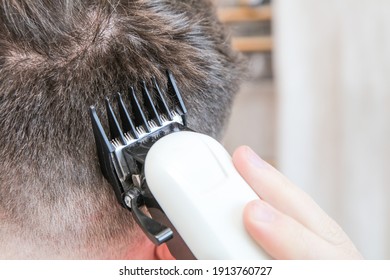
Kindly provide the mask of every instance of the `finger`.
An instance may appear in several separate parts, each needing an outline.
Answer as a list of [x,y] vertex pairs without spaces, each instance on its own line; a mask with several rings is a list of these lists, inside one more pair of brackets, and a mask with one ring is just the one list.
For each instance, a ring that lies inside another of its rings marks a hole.
[[281,212],[291,217],[315,233],[327,240],[335,244],[343,244],[348,238],[338,225],[304,192],[290,182],[278,171],[255,154],[249,147],[244,146],[237,149],[233,155],[233,162],[237,170],[260,197]]
[[249,203],[244,211],[244,222],[247,229],[250,234],[259,245],[270,255],[276,259],[351,259],[356,257],[349,254],[341,249],[326,241],[290,217],[278,211],[264,201],[257,200]]

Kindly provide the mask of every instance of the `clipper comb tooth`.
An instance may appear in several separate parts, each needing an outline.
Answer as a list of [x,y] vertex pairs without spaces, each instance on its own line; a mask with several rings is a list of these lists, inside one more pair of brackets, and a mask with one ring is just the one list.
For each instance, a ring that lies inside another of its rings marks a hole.
[[[152,80],[153,80],[154,88],[158,95],[156,99],[157,101],[157,105],[158,109],[162,110],[166,116],[167,120],[172,121],[173,118],[167,103],[162,92],[161,91],[159,86],[157,82],[155,77],[153,77]],[[162,117],[163,119],[163,114]]]
[[115,152],[115,148],[107,136],[97,115],[96,110],[94,106],[90,106],[90,115],[92,123],[92,126],[96,144],[99,161],[101,170],[104,176],[109,182],[113,186],[117,199],[120,201],[123,190],[121,185],[117,177],[115,169],[113,164],[111,155]]
[[[145,81],[142,81],[142,89],[143,97],[145,101],[145,106],[148,112],[151,121],[154,120],[156,121],[158,126],[162,126],[162,122],[159,114],[157,111],[152,99],[147,88]],[[154,125],[152,122],[152,126]]]
[[90,106],[90,113],[92,124],[93,131],[95,136],[96,142],[98,142],[98,152],[102,151],[103,149],[107,151],[107,152],[111,152],[115,150],[108,138],[102,126],[98,116],[97,117],[96,109],[94,106]]
[[125,132],[125,136],[126,136],[126,132],[130,134],[134,139],[138,139],[140,137],[139,136],[133,123],[126,108],[125,107],[122,97],[120,93],[117,93],[118,108],[122,124],[123,128]]
[[168,93],[173,93],[176,105],[178,106],[179,110],[179,114],[183,116],[183,120],[184,120],[184,116],[187,112],[184,102],[182,98],[179,90],[177,86],[176,81],[172,74],[169,70],[167,70],[168,82]]
[[148,123],[141,107],[139,102],[137,98],[133,87],[130,87],[130,97],[131,107],[133,108],[134,120],[134,124],[135,124],[137,128],[142,127],[144,127],[145,131],[146,132],[140,131],[136,131],[140,134],[147,132],[151,131]]
[[108,99],[107,97],[105,100],[107,113],[108,121],[110,132],[111,137],[114,141],[116,139],[120,141],[120,143],[124,145],[127,143],[123,133],[116,118],[112,108]]

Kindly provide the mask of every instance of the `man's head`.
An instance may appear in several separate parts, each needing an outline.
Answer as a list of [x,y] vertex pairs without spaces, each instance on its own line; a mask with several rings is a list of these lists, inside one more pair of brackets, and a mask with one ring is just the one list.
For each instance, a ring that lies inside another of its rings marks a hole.
[[166,83],[165,70],[169,69],[174,74],[188,109],[188,123],[191,128],[216,137],[220,136],[227,117],[233,96],[237,89],[240,67],[237,55],[231,50],[222,27],[216,20],[211,4],[207,1],[191,0],[120,0],[102,1],[68,0],[54,1],[2,0],[0,6],[0,241],[0,258],[124,258],[137,248],[141,250],[144,237],[134,224],[129,212],[119,206],[112,189],[101,175],[88,113],[88,105],[95,105],[99,111],[103,111],[103,98],[118,92],[126,93],[129,85],[134,85],[153,76],[162,84]]

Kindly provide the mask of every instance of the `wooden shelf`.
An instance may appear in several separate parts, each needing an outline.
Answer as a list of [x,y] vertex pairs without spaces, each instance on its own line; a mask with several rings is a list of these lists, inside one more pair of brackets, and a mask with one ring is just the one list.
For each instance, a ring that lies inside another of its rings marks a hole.
[[219,8],[217,12],[219,20],[224,23],[237,22],[260,21],[270,21],[272,18],[272,11],[270,5],[265,5],[263,6],[254,8],[245,6]]
[[244,52],[265,52],[272,51],[272,48],[273,44],[271,36],[258,36],[254,37],[233,37],[232,40],[232,44],[233,48],[239,51]]

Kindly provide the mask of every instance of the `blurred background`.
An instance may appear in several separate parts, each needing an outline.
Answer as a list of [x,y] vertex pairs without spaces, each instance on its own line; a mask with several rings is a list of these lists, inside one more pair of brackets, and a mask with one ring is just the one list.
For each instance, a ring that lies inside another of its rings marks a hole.
[[390,259],[390,12],[390,0],[330,0],[326,1],[300,0],[215,0],[220,20],[230,26],[233,46],[243,52],[249,63],[249,74],[236,99],[223,145],[231,152],[238,146],[244,144],[249,145],[265,159],[280,170],[295,183],[311,195],[323,209],[339,223],[367,259]]

